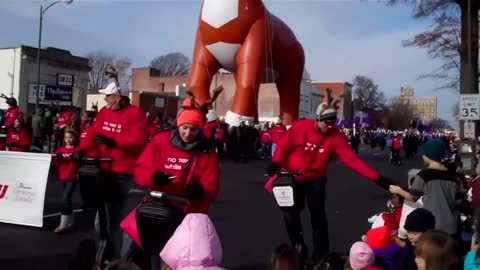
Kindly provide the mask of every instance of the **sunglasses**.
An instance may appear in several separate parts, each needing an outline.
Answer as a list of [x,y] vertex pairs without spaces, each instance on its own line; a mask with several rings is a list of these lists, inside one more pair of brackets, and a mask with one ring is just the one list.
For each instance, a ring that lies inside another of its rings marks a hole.
[[325,119],[321,120],[320,117],[317,117],[316,120],[318,122],[323,122],[327,125],[330,126],[335,124],[337,120],[335,119]]
[[331,126],[329,125],[334,125],[336,122],[336,120],[325,120],[325,122],[324,120],[325,124]]

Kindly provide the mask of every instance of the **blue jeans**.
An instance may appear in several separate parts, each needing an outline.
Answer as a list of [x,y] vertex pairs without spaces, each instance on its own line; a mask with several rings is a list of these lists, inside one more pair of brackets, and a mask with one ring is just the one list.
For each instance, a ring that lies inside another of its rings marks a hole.
[[72,198],[77,182],[76,180],[69,180],[64,182],[63,183],[63,201],[64,205],[60,212],[61,212],[62,215],[68,215],[72,214],[73,211]]
[[271,149],[271,157],[275,156],[274,155],[274,153],[276,149],[277,144],[273,143],[272,142]]

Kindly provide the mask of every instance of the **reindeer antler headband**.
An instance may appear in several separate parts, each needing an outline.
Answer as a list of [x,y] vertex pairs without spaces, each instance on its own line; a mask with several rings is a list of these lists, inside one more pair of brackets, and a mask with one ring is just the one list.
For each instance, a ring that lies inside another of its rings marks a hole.
[[327,87],[326,92],[326,101],[319,105],[318,109],[317,110],[317,119],[321,121],[322,120],[330,119],[328,120],[336,119],[337,115],[337,111],[339,108],[339,104],[341,100],[341,99],[344,95],[343,94],[338,97],[335,100],[332,94],[333,90]]
[[105,73],[108,77],[112,79],[113,78],[119,91],[120,91],[120,85],[118,77],[118,73],[116,69],[112,66],[110,65],[109,64],[105,70]]
[[218,97],[220,93],[224,90],[223,86],[219,86],[213,90],[213,93],[211,98],[207,100],[201,105],[200,105],[195,101],[195,97],[193,93],[190,91],[185,92],[190,96],[190,104],[187,106],[183,106],[184,109],[194,109],[198,110],[204,114],[207,114],[210,106]]
[[338,110],[339,108],[339,104],[341,100],[341,98],[345,95],[343,94],[342,94],[338,97],[335,100],[332,94],[333,92],[333,90],[329,88],[327,88],[326,91],[327,96],[326,97],[326,102],[322,103],[321,106],[320,114],[321,114],[326,111],[325,110],[329,109],[333,109]]

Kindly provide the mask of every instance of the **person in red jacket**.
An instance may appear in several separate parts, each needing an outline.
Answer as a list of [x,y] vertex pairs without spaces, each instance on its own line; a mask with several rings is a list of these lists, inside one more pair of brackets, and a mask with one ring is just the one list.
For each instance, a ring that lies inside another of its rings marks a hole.
[[13,128],[9,129],[8,136],[6,140],[6,143],[10,151],[21,152],[25,152],[29,151],[32,143],[32,139],[28,133],[24,119],[20,116],[15,120],[13,124]]
[[[205,111],[199,105],[189,98],[184,101],[183,109],[179,111],[177,118],[177,128],[173,130],[165,130],[154,137],[148,145],[136,163],[135,172],[135,180],[138,185],[154,190],[163,191],[171,195],[187,198],[191,202],[185,213],[208,213],[209,204],[217,197],[219,190],[219,166],[217,154],[213,145],[209,144],[203,135],[202,129],[205,125]],[[204,102],[210,104],[214,99]]]
[[72,129],[66,129],[64,135],[64,145],[59,147],[56,152],[56,155],[53,161],[53,165],[58,169],[58,178],[63,184],[63,207],[60,211],[61,215],[60,225],[53,231],[56,233],[61,233],[69,231],[73,227],[74,223],[73,213],[72,198],[77,182],[77,173],[80,165],[70,159],[71,155],[78,151],[78,134]]
[[161,114],[157,114],[159,115],[155,116],[154,120],[152,121],[149,120],[149,136],[150,138],[154,136],[158,131],[163,129],[164,127],[163,122],[161,119]]
[[280,117],[275,124],[269,131],[269,133],[271,137],[272,142],[271,153],[272,158],[274,154],[275,153],[277,145],[280,141],[282,137],[286,131],[286,127],[283,125],[282,124]]
[[[190,201],[190,205],[184,208],[184,213],[201,213],[208,214],[209,206],[219,193],[219,164],[215,146],[204,136],[202,131],[205,125],[207,108],[216,98],[221,90],[216,90],[211,100],[206,101],[202,106],[195,102],[193,97],[185,100],[182,107],[177,116],[176,128],[172,130],[164,130],[153,137],[136,163],[135,172],[135,181],[141,186],[153,190],[162,191],[170,195],[185,198]],[[152,269],[160,269],[160,262],[158,256],[151,256]]]
[[[392,181],[380,175],[357,156],[349,146],[345,136],[335,125],[337,118],[338,100],[334,101],[331,95],[331,90],[327,88],[327,101],[318,107],[316,119],[301,120],[294,122],[290,129],[285,133],[278,144],[271,163],[267,168],[267,173],[271,176],[275,176],[281,168],[292,171],[303,171],[304,175],[296,177],[294,189],[294,206],[287,209],[282,207],[288,235],[293,246],[295,246],[304,257],[307,253],[304,242],[302,226],[300,218],[300,214],[304,207],[306,198],[310,212],[313,235],[313,260],[316,261],[329,252],[328,225],[325,209],[325,202],[328,164],[334,154],[344,163],[358,173],[388,191]],[[267,183],[266,187],[270,192],[275,178],[271,177]]]
[[148,140],[148,123],[143,110],[136,106],[130,104],[129,98],[121,95],[117,74],[115,68],[109,67],[106,72],[116,80],[98,92],[105,95],[106,105],[97,113],[96,118],[86,135],[82,140],[79,151],[74,154],[72,158],[77,161],[81,161],[82,157],[89,153],[97,151],[101,158],[111,158],[114,160],[109,165],[106,172],[112,176],[110,178],[112,183],[111,193],[107,202],[109,209],[109,217],[110,232],[115,251],[114,257],[118,257],[122,255],[120,251],[127,251],[131,243],[127,241],[122,245],[123,234],[119,226],[121,222],[130,211],[135,207],[136,201],[127,195],[129,190],[136,187],[133,175],[135,163],[145,147]]
[[20,116],[20,109],[17,104],[17,100],[15,98],[11,97],[10,98],[4,97],[8,106],[7,111],[6,109],[5,121],[4,126],[8,129],[13,128],[15,120]]
[[263,154],[263,159],[270,159],[271,157],[272,149],[271,151],[272,145],[272,137],[268,128],[267,124],[265,124],[260,132],[260,138],[262,146]]
[[391,151],[391,163],[393,164],[400,165],[401,161],[400,160],[401,139],[401,137],[398,132],[394,132],[393,135]]

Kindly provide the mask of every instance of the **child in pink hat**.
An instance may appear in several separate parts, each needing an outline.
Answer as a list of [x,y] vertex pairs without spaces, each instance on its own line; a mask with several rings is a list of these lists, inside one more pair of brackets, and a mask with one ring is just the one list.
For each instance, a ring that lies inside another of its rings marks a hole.
[[361,242],[357,242],[352,245],[350,250],[349,257],[347,264],[346,269],[359,270],[383,270],[381,268],[374,266],[375,262],[375,256],[373,251],[367,243]]

